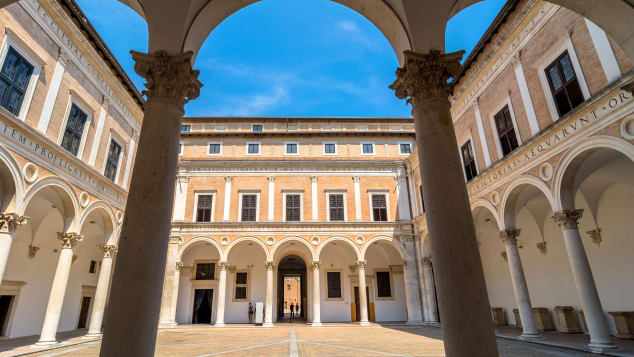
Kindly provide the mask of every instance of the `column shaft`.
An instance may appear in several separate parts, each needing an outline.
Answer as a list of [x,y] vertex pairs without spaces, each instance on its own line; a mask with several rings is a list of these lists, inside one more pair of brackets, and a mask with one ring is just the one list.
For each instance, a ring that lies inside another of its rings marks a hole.
[[360,177],[358,176],[353,176],[352,178],[354,186],[355,211],[356,220],[361,222],[362,218],[361,200],[360,196],[361,194],[360,185]]
[[165,271],[162,293],[159,320],[159,328],[167,328],[171,327],[170,321],[172,313],[172,304],[173,296],[176,292],[173,291],[176,272],[176,264],[178,260],[178,249],[179,245],[182,240],[179,236],[171,236],[169,241]]
[[312,176],[310,177],[311,181],[311,189],[312,211],[312,220],[317,222],[318,218],[318,194],[317,190],[318,188],[317,183],[318,181],[317,176]]
[[423,269],[422,262],[422,240],[420,236],[417,236],[414,241],[416,257],[416,262],[418,278],[418,286],[422,303],[423,321],[429,321],[429,311],[427,298],[425,288],[425,282]]
[[264,326],[273,326],[273,291],[274,269],[274,262],[267,262],[266,265],[267,272],[266,291],[265,314],[265,319]]
[[226,292],[226,279],[228,264],[227,262],[218,262],[219,270],[218,292],[217,303],[216,320],[215,327],[221,327],[225,326],[224,321],[225,306]]
[[357,265],[358,276],[359,282],[359,297],[360,325],[365,326],[370,325],[368,315],[368,308],[366,288],[366,280],[365,271],[366,261],[358,261],[356,265]]
[[321,262],[315,261],[311,263],[312,270],[313,290],[312,296],[313,310],[313,315],[312,326],[322,326],[320,318],[320,301],[321,297],[320,290],[320,275],[319,271],[320,263]]
[[432,263],[430,258],[424,258],[422,261],[423,267],[423,271],[425,283],[425,291],[427,302],[428,310],[429,322],[434,323],[439,322],[437,310],[437,303],[435,291],[435,287],[432,267]]
[[174,327],[177,325],[176,320],[176,312],[178,300],[179,291],[180,275],[180,270],[183,266],[183,262],[176,262],[176,269],[174,277],[174,285],[172,297],[172,302],[171,315],[169,321],[170,327]]
[[404,220],[411,220],[410,208],[409,206],[408,189],[407,182],[405,174],[405,167],[399,169],[397,180],[397,211],[397,220],[401,221]]
[[22,216],[20,216],[14,213],[0,213],[0,283],[2,282],[12,244],[13,234],[18,226],[26,224],[29,218]]
[[112,256],[116,250],[116,246],[112,245],[106,245],[101,247],[103,251],[103,257],[101,263],[101,268],[99,274],[92,311],[89,328],[86,337],[100,337],[103,318],[105,308],[109,289],[112,266]]
[[268,221],[273,221],[274,219],[274,210],[275,188],[275,177],[270,176],[272,177],[268,177]]
[[223,220],[225,221],[229,221],[230,217],[230,211],[231,189],[232,177],[225,177],[225,186],[224,205]]

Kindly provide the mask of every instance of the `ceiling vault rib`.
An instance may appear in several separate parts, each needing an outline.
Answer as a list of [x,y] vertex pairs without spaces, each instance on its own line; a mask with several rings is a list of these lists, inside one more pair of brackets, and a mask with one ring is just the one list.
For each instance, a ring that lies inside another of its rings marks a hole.
[[409,45],[410,49],[413,50],[413,45],[409,32],[409,28],[404,25],[403,21],[398,14],[389,3],[384,0],[381,0],[390,10],[398,20],[402,27],[405,31]]
[[[196,23],[197,18],[200,16],[201,12],[205,9],[211,4],[213,0],[207,0],[207,1],[204,5],[199,8],[196,14],[192,19],[190,23],[188,24],[186,32],[181,45],[181,53],[185,52],[185,46],[191,30],[194,23]],[[193,62],[192,65],[193,67]]]

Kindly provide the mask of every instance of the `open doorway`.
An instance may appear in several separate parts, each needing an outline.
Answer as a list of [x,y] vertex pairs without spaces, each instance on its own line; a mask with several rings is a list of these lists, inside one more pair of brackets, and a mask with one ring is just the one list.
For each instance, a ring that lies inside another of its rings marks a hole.
[[288,255],[282,259],[278,265],[278,284],[277,293],[278,299],[277,318],[278,322],[283,322],[290,321],[291,313],[291,304],[295,309],[293,316],[293,321],[306,321],[307,311],[307,298],[306,275],[306,264],[303,259],[296,255]]

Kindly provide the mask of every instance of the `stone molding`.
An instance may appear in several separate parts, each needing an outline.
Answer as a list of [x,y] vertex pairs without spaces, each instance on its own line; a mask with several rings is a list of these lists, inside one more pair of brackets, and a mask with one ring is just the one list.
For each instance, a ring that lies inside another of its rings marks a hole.
[[175,235],[171,235],[169,239],[169,244],[174,244],[178,245],[182,244],[183,240],[181,236]]
[[407,99],[407,103],[411,103],[415,105],[417,101],[441,98],[447,99],[452,90],[453,85],[447,81],[453,76],[458,73],[461,68],[460,61],[466,51],[463,50],[446,54],[437,49],[432,49],[427,53],[423,54],[410,51],[404,51],[404,65],[396,70],[396,79],[390,87],[399,99]]
[[311,176],[310,177],[311,182],[317,182],[318,180],[318,176],[313,176],[315,175]]
[[[219,261],[217,264],[219,269],[222,270],[227,270],[230,266],[229,262],[225,261]],[[268,267],[267,268],[268,270]]]
[[567,230],[572,229],[577,229],[579,221],[583,214],[583,209],[573,209],[569,210],[564,210],[557,212],[553,214],[552,219],[561,227]]
[[593,243],[599,246],[602,241],[601,228],[596,228],[596,229],[588,231],[587,230],[587,234],[591,237]]
[[0,213],[0,233],[6,233],[13,234],[18,227],[27,223],[29,219],[29,217],[19,215],[15,213]]
[[365,270],[365,269],[367,265],[367,261],[364,260],[360,260],[355,262],[355,267],[359,270]]
[[265,266],[267,271],[271,271],[274,270],[275,266],[275,263],[271,261],[267,261],[265,264]]
[[57,239],[61,241],[62,249],[73,249],[77,244],[83,240],[84,236],[81,234],[69,232],[58,232],[57,235],[58,235]]
[[547,253],[547,243],[546,241],[543,241],[538,243],[537,242],[536,246],[542,255],[546,255]]
[[165,100],[173,103],[177,105],[182,109],[187,102],[196,98],[199,96],[202,83],[198,80],[199,70],[192,70],[192,62],[193,52],[189,51],[177,54],[171,54],[163,50],[159,50],[149,54],[143,53],[135,51],[131,51],[132,57],[135,62],[134,68],[136,73],[147,80],[144,87],[148,88],[141,93],[146,96],[148,101],[153,100]]
[[506,244],[517,244],[517,240],[520,234],[521,230],[522,229],[505,229],[507,230],[503,230],[498,233],[498,237]]
[[319,269],[321,264],[321,261],[312,261],[310,265],[313,270]]
[[27,256],[30,259],[34,259],[36,255],[37,251],[38,251],[42,248],[36,246],[30,245],[29,244],[28,249],[29,250]]
[[103,258],[112,258],[116,253],[118,249],[118,247],[114,245],[101,245],[98,247],[100,247],[103,253]]
[[70,57],[70,53],[62,47],[61,46],[59,51],[58,58],[58,63],[59,61],[62,65],[67,66],[68,62],[72,59]]

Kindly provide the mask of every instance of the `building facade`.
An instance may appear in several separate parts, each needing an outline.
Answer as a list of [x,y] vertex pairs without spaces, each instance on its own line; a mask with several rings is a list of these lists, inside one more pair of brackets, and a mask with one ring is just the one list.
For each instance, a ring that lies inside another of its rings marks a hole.
[[55,333],[90,327],[89,335],[99,336],[110,283],[112,260],[116,250],[143,113],[143,99],[73,0],[26,0],[6,6],[0,10],[0,177],[0,312],[0,336],[7,338],[41,334],[40,344],[55,343]]

